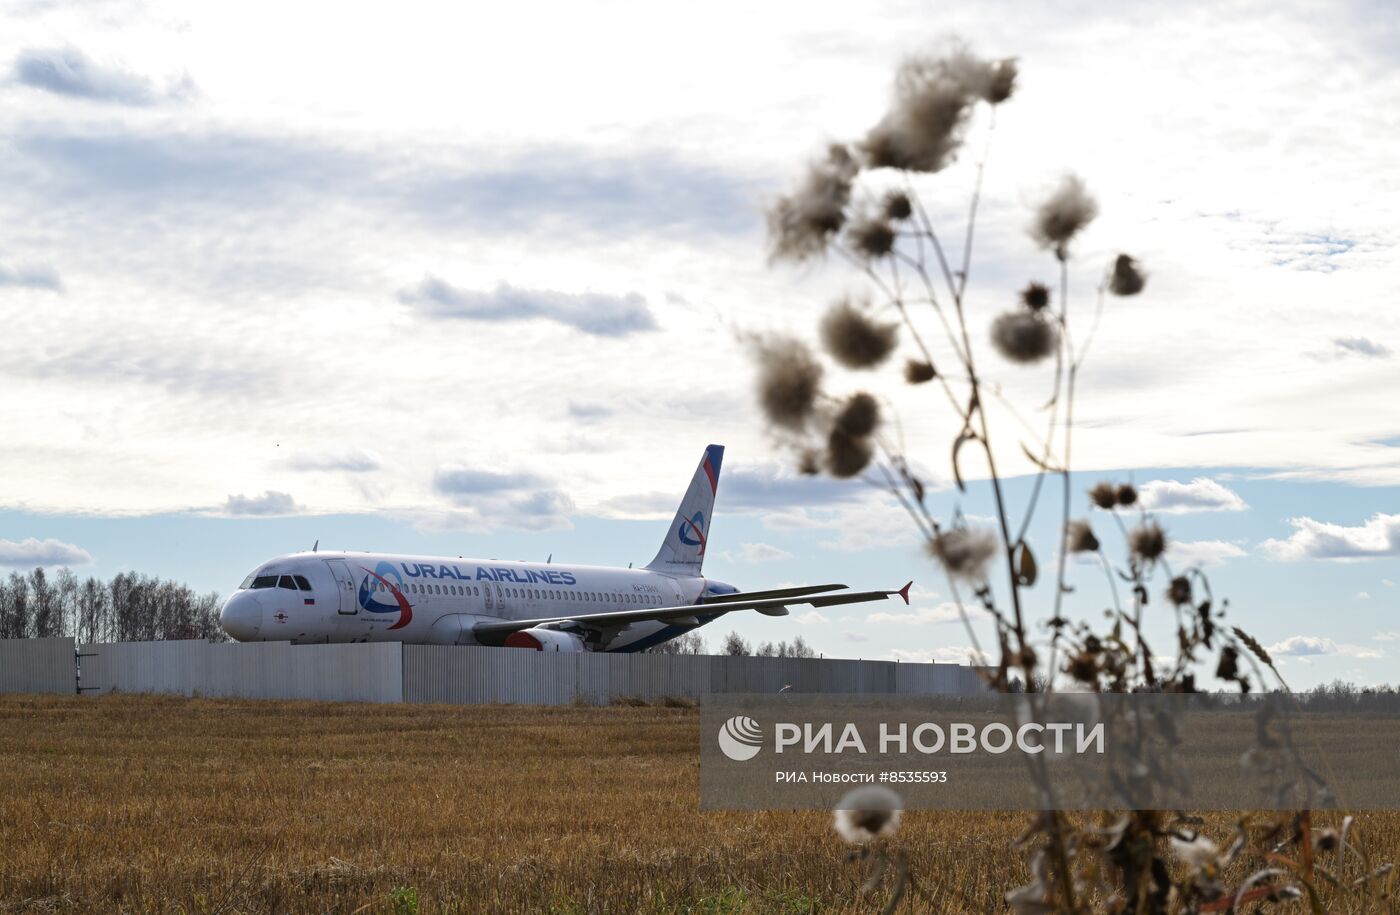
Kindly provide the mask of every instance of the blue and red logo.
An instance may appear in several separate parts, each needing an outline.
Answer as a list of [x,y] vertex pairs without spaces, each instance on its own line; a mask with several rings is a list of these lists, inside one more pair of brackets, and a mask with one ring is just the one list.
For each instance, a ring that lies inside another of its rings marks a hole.
[[712,495],[717,492],[717,484],[724,451],[723,446],[711,445],[707,447],[702,464],[703,470],[707,477],[711,487]]
[[[705,521],[703,512],[698,511],[689,519],[682,519],[677,531],[677,537],[683,544],[700,547],[700,555],[705,555],[706,539],[703,529]],[[690,535],[693,531],[694,540]]]
[[[368,574],[361,583],[358,593],[358,600],[361,607],[370,613],[400,613],[400,619],[388,628],[394,630],[402,628],[412,620],[412,608],[402,591],[402,579],[397,569],[389,562],[380,562],[375,571],[360,567]],[[379,599],[378,595],[387,593],[396,601],[391,604]]]

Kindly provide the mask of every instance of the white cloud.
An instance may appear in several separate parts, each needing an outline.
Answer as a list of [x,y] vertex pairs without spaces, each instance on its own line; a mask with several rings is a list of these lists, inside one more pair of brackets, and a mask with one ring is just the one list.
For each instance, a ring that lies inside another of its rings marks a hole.
[[1369,338],[1356,336],[1334,338],[1331,342],[1333,348],[1329,351],[1308,354],[1318,359],[1341,359],[1351,357],[1370,359],[1389,359],[1393,352],[1385,345]]
[[1204,540],[1202,541],[1169,541],[1168,550],[1168,558],[1175,564],[1185,566],[1196,566],[1204,568],[1220,566],[1229,560],[1243,557],[1247,555],[1245,550],[1236,544],[1218,540]]
[[526,472],[498,472],[457,464],[448,464],[438,467],[433,476],[433,491],[456,505],[459,511],[427,512],[425,522],[434,529],[449,530],[454,528],[487,529],[502,527],[532,531],[540,531],[571,528],[575,506],[571,498],[539,475]]
[[1378,641],[1400,641],[1400,632],[1394,631],[1387,631],[1378,633],[1372,637],[1373,640]]
[[776,528],[786,526],[823,526],[824,510],[840,505],[867,501],[872,491],[856,482],[834,480],[828,477],[799,475],[772,465],[741,466],[725,469],[723,493],[720,497],[727,510],[758,511],[764,513],[765,523]]
[[843,631],[842,635],[844,640],[851,643],[862,643],[870,641],[868,636],[857,632],[849,631]]
[[1286,657],[1304,658],[1323,655],[1337,655],[1365,659],[1381,658],[1385,655],[1379,650],[1351,644],[1338,643],[1329,638],[1298,635],[1267,647],[1270,655]]
[[1382,579],[1382,584],[1387,587],[1395,587],[1396,583],[1390,579]]
[[380,469],[383,465],[382,458],[376,452],[356,447],[339,450],[319,450],[300,453],[290,458],[289,465],[294,469],[308,471],[340,471],[354,473],[362,473]]
[[844,485],[854,488],[856,493],[865,497],[860,503],[819,510],[799,510],[764,516],[765,525],[778,529],[806,529],[835,531],[835,535],[818,541],[818,547],[835,552],[854,553],[901,547],[916,548],[919,535],[906,513],[891,498],[875,496],[869,488],[850,483]]
[[830,622],[829,618],[817,610],[812,610],[795,615],[792,620],[802,625],[821,624],[825,624]]
[[33,265],[8,266],[0,263],[0,287],[24,288],[45,290],[53,292],[63,292],[63,285],[57,273],[52,267]]
[[75,47],[44,49],[26,49],[19,54],[15,66],[15,79],[22,85],[67,97],[135,106],[150,105],[163,100],[175,100],[188,96],[194,89],[188,77],[173,80],[166,88],[159,88],[152,80],[115,65],[99,63]]
[[761,542],[742,544],[735,559],[740,562],[754,564],[788,559],[792,558],[792,554],[780,548]]
[[32,567],[88,564],[92,562],[92,556],[85,550],[78,546],[53,539],[27,538],[21,541],[0,540],[0,565],[18,567]]
[[457,319],[488,323],[518,322],[537,318],[560,323],[587,334],[605,337],[623,337],[637,332],[658,330],[658,326],[644,298],[635,292],[617,295],[590,292],[570,293],[544,289],[520,289],[501,282],[490,292],[458,288],[437,277],[427,276],[416,286],[399,292],[399,301],[417,308],[430,317]]
[[1369,592],[1363,591],[1359,591],[1356,596],[1358,600],[1369,600],[1371,596]]
[[913,547],[917,545],[919,534],[907,514],[892,498],[858,482],[840,481],[817,477],[800,477],[790,482],[786,496],[793,496],[790,504],[775,503],[775,510],[764,512],[761,517],[763,525],[772,531],[831,531],[835,534],[819,540],[817,545],[825,550],[850,553],[904,546]]
[[945,602],[937,605],[927,605],[914,607],[906,611],[894,612],[881,611],[869,613],[866,618],[869,623],[884,623],[917,625],[958,622],[961,618],[956,603]]
[[1286,540],[1268,539],[1260,545],[1265,554],[1278,561],[1297,561],[1311,559],[1344,560],[1357,560],[1400,556],[1400,514],[1376,513],[1359,526],[1348,526],[1318,521],[1309,517],[1290,518],[1288,523],[1296,529]]
[[1233,491],[1210,478],[1198,477],[1187,483],[1171,480],[1156,480],[1145,483],[1138,490],[1140,504],[1144,509],[1163,514],[1177,514],[1213,511],[1241,511],[1247,508],[1243,498]]
[[289,493],[267,490],[263,494],[255,496],[229,495],[224,506],[224,513],[233,516],[274,516],[295,514],[299,508]]
[[[4,35],[60,35],[86,52],[62,85],[71,93],[136,100],[161,91],[161,76],[195,66],[207,105],[122,112],[12,85],[0,115],[11,179],[0,217],[5,263],[56,263],[68,295],[9,289],[6,296],[43,303],[11,332],[0,382],[18,408],[0,475],[42,511],[147,512],[208,503],[208,479],[248,480],[275,432],[283,453],[364,443],[384,456],[379,501],[344,473],[256,478],[318,510],[424,512],[443,504],[432,484],[438,461],[496,441],[506,469],[530,463],[586,510],[622,493],[668,492],[668,515],[693,464],[697,428],[714,428],[746,460],[770,453],[752,406],[752,375],[732,343],[731,326],[811,330],[814,303],[860,280],[835,259],[798,271],[765,268],[759,202],[783,191],[820,139],[861,135],[885,109],[895,60],[929,33],[909,4],[877,1],[855,23],[840,3],[803,6],[803,41],[793,41],[789,13],[723,1],[675,41],[637,43],[626,29],[592,34],[587,5],[551,7],[559,26],[541,36],[534,7],[501,5],[488,31],[459,27],[472,13],[410,1],[394,17],[416,42],[382,42],[384,21],[350,7],[335,11],[340,42],[318,42],[325,18],[313,10],[256,0],[233,7],[151,0],[103,17],[74,18],[48,2],[0,11]],[[990,291],[1019,281],[1031,255],[1024,231],[1028,190],[1048,169],[1043,137],[1057,137],[1053,158],[1083,170],[1104,211],[1083,237],[1080,282],[1118,245],[1144,256],[1149,289],[1107,312],[1081,383],[1076,462],[1094,467],[1248,465],[1400,481],[1394,450],[1367,444],[1388,414],[1390,361],[1356,358],[1300,366],[1296,354],[1348,333],[1396,346],[1390,311],[1398,189],[1383,181],[1394,125],[1351,114],[1400,108],[1391,59],[1358,8],[1319,20],[1293,4],[1278,9],[1266,36],[1246,12],[1196,7],[1161,28],[1145,28],[1134,10],[1104,5],[1070,18],[1023,1],[1013,37],[989,8],[967,6],[956,25],[981,53],[1021,55],[1025,89],[1002,110],[976,249],[974,344],[984,346]],[[435,319],[391,303],[395,291],[431,275],[491,298],[496,286],[643,296],[661,332],[600,338],[548,320],[505,323]],[[893,371],[861,377],[906,417],[910,453],[945,468],[949,423]],[[747,490],[726,471],[720,509],[835,498],[858,504],[865,487],[826,481]],[[917,543],[908,521],[826,535],[827,548],[854,551]],[[988,378],[1032,418],[1043,376],[987,361]],[[637,390],[721,405],[708,415],[643,416],[631,406]],[[618,19],[670,34],[679,12],[641,3]],[[971,187],[971,155],[937,177],[949,202]],[[466,118],[447,118],[462,85],[489,85]],[[742,40],[718,69],[706,50],[732,38],[735,15],[744,19]],[[549,65],[500,80],[526,48]],[[1166,62],[1142,80],[1113,79],[1145,58]],[[567,414],[568,401],[617,407],[611,416]],[[270,332],[293,312],[317,333]],[[365,68],[357,50],[379,39],[382,66]],[[1106,144],[1101,110],[1118,111],[1111,133],[1128,146]],[[1021,466],[1017,436],[1008,433],[1005,469]],[[1310,180],[1282,199],[1275,190],[1305,170]],[[101,82],[93,68],[133,79]]]

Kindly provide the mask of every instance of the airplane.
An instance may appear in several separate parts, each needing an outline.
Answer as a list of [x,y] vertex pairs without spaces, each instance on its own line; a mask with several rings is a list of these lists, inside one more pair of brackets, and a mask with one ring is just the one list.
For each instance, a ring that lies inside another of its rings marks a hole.
[[787,616],[789,605],[831,606],[900,597],[908,604],[911,582],[899,590],[851,591],[837,583],[747,592],[703,575],[702,568],[724,451],[721,445],[708,445],[655,558],[641,569],[375,553],[311,551],[275,557],[251,572],[220,609],[223,631],[237,641],[289,641],[293,643],[378,642],[479,645],[563,652],[637,652],[660,644],[732,612],[751,609],[767,616]]

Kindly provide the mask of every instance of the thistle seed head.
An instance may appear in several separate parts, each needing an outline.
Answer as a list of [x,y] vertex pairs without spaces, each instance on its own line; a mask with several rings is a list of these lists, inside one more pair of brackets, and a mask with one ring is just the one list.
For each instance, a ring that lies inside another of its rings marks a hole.
[[830,237],[840,230],[845,221],[845,209],[849,201],[852,182],[860,167],[844,145],[832,144],[825,158],[812,163],[803,181],[791,195],[778,198],[767,214],[771,259],[801,261],[823,252]]
[[1099,481],[1089,492],[1090,499],[1096,507],[1106,510],[1111,510],[1117,506],[1117,488],[1110,481]]
[[892,191],[885,197],[883,210],[885,217],[892,221],[901,221],[909,218],[912,214],[912,203],[907,194],[901,191]]
[[1087,520],[1074,520],[1069,523],[1066,536],[1066,548],[1071,553],[1093,553],[1098,551],[1100,544],[1093,532]]
[[834,829],[843,840],[851,844],[864,844],[874,839],[888,837],[897,830],[901,819],[903,802],[901,797],[890,789],[876,785],[864,785],[847,793],[838,801],[834,810]]
[[852,249],[860,256],[870,260],[875,260],[888,255],[893,250],[896,238],[893,228],[883,218],[866,218],[852,224],[847,231],[847,239]]
[[961,82],[972,96],[995,106],[1008,99],[1014,92],[1018,69],[1016,59],[986,60],[975,57],[964,49],[957,48],[945,60],[945,65],[953,78]]
[[933,365],[929,362],[911,359],[906,363],[904,372],[906,381],[911,384],[922,384],[937,377],[937,373]]
[[991,70],[988,81],[982,93],[983,99],[993,105],[997,105],[1011,97],[1015,90],[1018,76],[1018,66],[1015,58],[1006,58],[990,64]]
[[827,312],[820,323],[820,335],[828,353],[847,368],[858,369],[872,368],[883,362],[895,347],[897,341],[898,325],[879,323],[870,318],[864,309],[856,307],[849,299],[836,302]]
[[929,551],[937,558],[951,577],[978,584],[986,580],[986,565],[997,553],[997,538],[991,530],[958,527],[936,534],[929,542]]
[[1148,563],[1154,562],[1166,552],[1167,544],[1167,538],[1161,526],[1153,521],[1148,521],[1129,531],[1129,545],[1133,554],[1142,561]]
[[823,371],[821,365],[806,345],[800,341],[790,337],[776,337],[756,341],[754,348],[759,367],[758,391],[760,405],[768,421],[781,428],[796,431],[804,429],[814,411]]
[[1167,591],[1167,598],[1173,604],[1179,606],[1190,606],[1193,602],[1193,595],[1191,581],[1186,576],[1176,576],[1171,581]]
[[962,144],[964,128],[972,105],[977,97],[972,72],[955,56],[947,58],[915,57],[902,62],[897,74],[894,100],[888,113],[868,134],[861,149],[871,167],[887,167],[916,172],[938,172],[952,162]]
[[1120,296],[1131,296],[1140,293],[1145,286],[1146,276],[1141,270],[1137,260],[1126,254],[1119,254],[1115,261],[1109,285],[1109,289],[1112,294]]
[[835,428],[844,434],[856,438],[863,438],[873,434],[880,421],[880,409],[878,401],[871,394],[859,392],[847,399],[835,419]]
[[845,479],[856,476],[868,466],[873,456],[873,448],[867,438],[852,436],[836,427],[828,436],[825,460],[827,470],[834,477]]
[[1082,180],[1077,176],[1067,173],[1055,190],[1037,209],[1031,228],[1031,234],[1034,240],[1044,248],[1053,249],[1062,261],[1067,257],[1067,245],[1072,238],[1097,216],[1098,205],[1088,193]]
[[1097,679],[1098,665],[1096,654],[1086,651],[1082,651],[1069,658],[1066,667],[1066,671],[1072,678],[1085,683],[1092,683]]
[[1058,329],[1039,312],[1023,311],[1012,311],[1001,314],[993,321],[991,329],[992,343],[999,353],[1010,361],[1025,364],[1032,364],[1042,360],[1054,352],[1059,339]]
[[1031,282],[1021,291],[1020,296],[1021,301],[1026,308],[1032,311],[1039,311],[1044,309],[1048,306],[1050,299],[1050,291],[1045,285],[1037,282]]

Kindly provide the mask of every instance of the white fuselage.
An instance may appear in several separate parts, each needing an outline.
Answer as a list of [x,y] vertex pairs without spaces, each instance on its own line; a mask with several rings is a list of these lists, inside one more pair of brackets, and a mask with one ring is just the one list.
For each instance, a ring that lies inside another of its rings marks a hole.
[[[475,644],[472,627],[481,622],[559,617],[617,610],[693,605],[707,594],[733,593],[734,588],[699,576],[680,576],[652,570],[371,553],[311,552],[281,556],[260,566],[227,600],[220,616],[226,633],[241,641],[345,642],[388,641],[423,644]],[[607,651],[636,651],[661,643],[694,627],[649,620],[632,623],[607,644]]]

